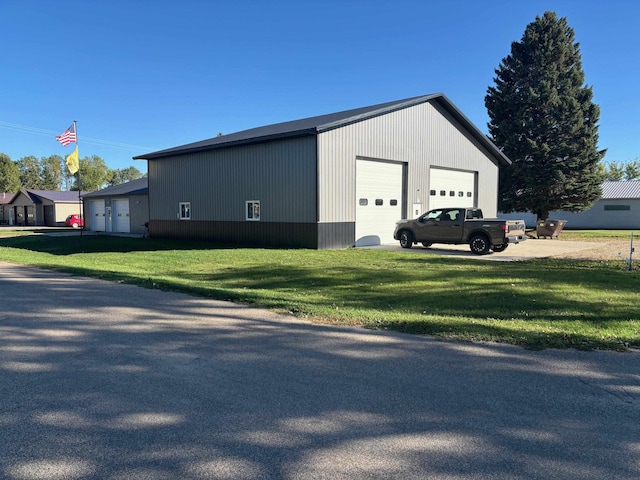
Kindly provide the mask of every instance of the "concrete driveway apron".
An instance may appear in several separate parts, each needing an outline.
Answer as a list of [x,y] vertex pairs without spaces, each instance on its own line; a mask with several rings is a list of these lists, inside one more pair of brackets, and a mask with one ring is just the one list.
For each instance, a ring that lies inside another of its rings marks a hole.
[[0,317],[0,478],[8,479],[424,479],[640,479],[640,354],[565,350],[530,351],[507,345],[462,343],[356,328],[317,325],[255,308],[0,263],[0,290],[3,299]]

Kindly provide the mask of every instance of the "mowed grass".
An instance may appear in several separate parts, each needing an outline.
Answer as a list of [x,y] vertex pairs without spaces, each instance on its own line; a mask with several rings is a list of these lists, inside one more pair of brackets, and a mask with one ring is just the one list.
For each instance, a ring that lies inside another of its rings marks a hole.
[[496,341],[535,348],[566,347],[621,350],[640,347],[640,307],[638,303],[640,273],[622,262],[579,262],[547,259],[522,262],[497,262],[363,249],[330,251],[236,248],[191,242],[84,235],[71,236],[24,236],[0,239],[0,260],[25,264],[148,287],[185,292],[194,295],[255,305],[321,322],[356,325],[473,341]]

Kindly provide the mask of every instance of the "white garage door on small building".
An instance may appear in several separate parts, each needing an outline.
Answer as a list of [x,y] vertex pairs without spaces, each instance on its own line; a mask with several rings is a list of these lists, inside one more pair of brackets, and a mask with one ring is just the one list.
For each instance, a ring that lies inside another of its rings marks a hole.
[[356,159],[356,220],[355,231],[356,235],[355,246],[379,245],[394,242],[393,235],[396,222],[402,218],[403,164],[379,161]]
[[125,199],[112,200],[113,212],[113,231],[123,233],[130,233],[130,222],[129,203],[129,199],[127,198]]
[[105,231],[105,204],[104,200],[92,200],[90,203],[90,211],[91,215],[90,220],[90,230],[95,231]]
[[475,207],[477,202],[476,185],[476,172],[463,171],[431,167],[429,181],[429,210],[440,208],[453,207]]

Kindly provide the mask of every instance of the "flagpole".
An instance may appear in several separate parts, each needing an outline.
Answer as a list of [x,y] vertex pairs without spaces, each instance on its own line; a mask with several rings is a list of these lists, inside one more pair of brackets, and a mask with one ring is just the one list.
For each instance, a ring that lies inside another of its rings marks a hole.
[[75,119],[73,123],[74,125],[74,129],[76,136],[76,148],[78,152],[78,169],[77,173],[78,191],[79,214],[80,214],[83,220],[83,225],[80,229],[80,235],[82,238],[84,228],[85,216],[84,212],[81,198],[80,177],[80,170],[79,149],[78,140],[77,123]]

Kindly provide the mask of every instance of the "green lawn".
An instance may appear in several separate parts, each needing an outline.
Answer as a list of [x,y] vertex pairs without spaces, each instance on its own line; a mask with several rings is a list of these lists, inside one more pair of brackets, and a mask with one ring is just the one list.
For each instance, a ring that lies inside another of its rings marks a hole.
[[357,325],[475,341],[497,341],[537,348],[556,347],[597,348],[621,350],[640,347],[640,310],[637,299],[640,288],[640,273],[621,262],[577,262],[548,259],[506,263],[362,249],[330,251],[232,248],[199,243],[83,235],[66,237],[24,236],[0,239],[0,260],[32,265],[148,287],[180,291],[206,297],[253,304],[322,322]]

